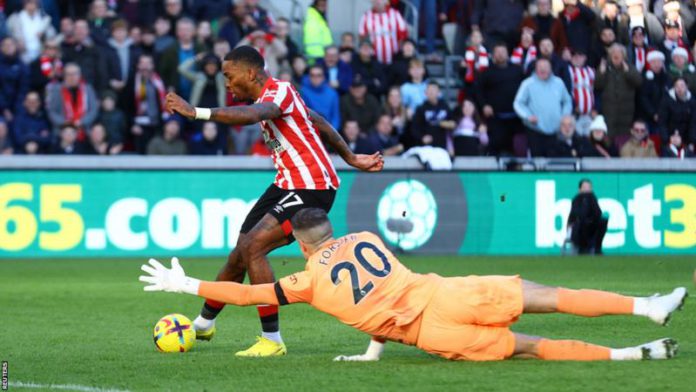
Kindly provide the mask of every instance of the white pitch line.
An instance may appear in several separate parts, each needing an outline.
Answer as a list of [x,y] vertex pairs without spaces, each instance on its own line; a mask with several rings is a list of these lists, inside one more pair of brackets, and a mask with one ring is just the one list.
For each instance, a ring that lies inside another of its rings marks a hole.
[[42,389],[67,390],[68,391],[91,392],[129,392],[128,390],[124,390],[109,388],[92,387],[88,386],[72,384],[41,384],[32,382],[13,381],[9,382],[9,387],[19,388]]

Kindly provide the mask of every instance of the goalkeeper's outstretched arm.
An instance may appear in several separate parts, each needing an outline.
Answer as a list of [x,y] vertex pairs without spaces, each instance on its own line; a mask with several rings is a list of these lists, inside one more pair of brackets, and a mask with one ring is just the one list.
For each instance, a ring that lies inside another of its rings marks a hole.
[[233,282],[215,282],[203,281],[186,276],[176,257],[171,260],[171,270],[154,259],[150,259],[148,264],[144,264],[141,268],[147,275],[140,276],[139,280],[148,284],[144,287],[144,291],[162,291],[191,294],[221,302],[241,306],[261,304],[278,305],[278,297],[275,291],[274,284],[246,285]]

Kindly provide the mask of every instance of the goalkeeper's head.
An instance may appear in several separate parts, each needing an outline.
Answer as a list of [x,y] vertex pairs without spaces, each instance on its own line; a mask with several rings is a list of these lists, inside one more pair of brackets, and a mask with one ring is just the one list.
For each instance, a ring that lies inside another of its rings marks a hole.
[[306,208],[297,212],[291,220],[291,224],[293,228],[293,234],[296,239],[306,260],[319,249],[321,245],[333,238],[333,229],[326,213],[323,209],[317,208]]

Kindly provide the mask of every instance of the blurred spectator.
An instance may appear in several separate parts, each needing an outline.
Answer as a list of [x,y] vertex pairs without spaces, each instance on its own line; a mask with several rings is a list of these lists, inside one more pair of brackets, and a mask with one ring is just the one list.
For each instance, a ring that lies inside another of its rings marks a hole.
[[[627,19],[627,15],[622,13],[618,3],[614,0],[606,0],[602,6],[600,12],[598,13],[594,28],[596,30],[595,34],[598,36],[602,29],[607,28],[611,29],[614,33],[615,36],[620,36],[621,25],[628,23]],[[628,37],[621,37],[624,39],[621,43],[625,44],[628,43]]]
[[85,147],[85,154],[90,155],[116,155],[120,153],[122,149],[122,144],[113,145],[109,139],[108,141],[108,135],[103,125],[99,123],[94,123],[90,129]]
[[584,153],[584,157],[602,157],[607,158],[617,157],[618,153],[608,136],[607,126],[602,115],[597,115],[590,125],[589,144]]
[[51,23],[51,17],[42,12],[40,8],[39,0],[24,0],[22,10],[9,16],[7,20],[7,31],[9,35],[15,38],[21,50],[21,58],[24,63],[28,64],[35,60],[40,54],[43,40],[51,39],[57,34]]
[[[155,42],[157,37],[154,32],[151,28],[147,27],[142,28],[140,41],[138,43],[132,38],[136,35],[134,34],[139,28],[135,26],[131,28],[131,33],[129,36],[133,42],[133,49],[140,54],[144,53],[150,55],[155,55]],[[131,69],[134,69],[137,56],[133,56],[132,60],[133,64]]]
[[345,32],[341,34],[341,41],[339,47],[342,52],[345,48],[345,50],[349,50],[354,53],[356,48],[355,37],[352,32]]
[[97,122],[103,125],[106,132],[106,139],[113,145],[122,145],[127,131],[127,123],[125,115],[120,109],[116,107],[117,98],[116,94],[110,91],[107,91],[102,99],[101,108]]
[[112,90],[119,92],[123,89],[132,71],[135,67],[137,59],[141,53],[139,49],[134,45],[132,39],[128,37],[128,26],[125,20],[120,19],[115,21],[111,25],[111,35],[108,40],[108,44],[115,51],[120,71],[120,79],[110,81],[110,86]]
[[287,18],[281,17],[283,18],[279,18],[274,28],[274,33],[278,40],[279,40],[287,47],[287,52],[286,56],[279,60],[284,64],[289,63],[289,60],[301,54],[297,45],[290,36],[290,23]]
[[212,28],[210,22],[206,20],[203,20],[198,22],[196,26],[196,30],[195,37],[196,43],[202,47],[207,51],[211,51],[213,48],[213,35]]
[[399,86],[409,81],[410,80],[409,69],[410,62],[417,57],[416,45],[411,39],[406,39],[401,42],[401,49],[394,57],[391,65],[389,65],[387,75],[387,83],[390,87],[395,85]]
[[41,99],[39,93],[32,91],[25,95],[23,109],[19,111],[13,123],[13,138],[18,151],[28,154],[47,153],[50,146],[52,138],[51,127],[41,106]]
[[443,24],[452,23],[456,25],[453,47],[453,54],[457,55],[461,55],[465,52],[467,44],[467,38],[472,31],[471,22],[475,0],[443,0],[439,9],[441,21],[443,17],[447,19],[443,20]]
[[45,43],[41,56],[32,62],[29,66],[29,88],[43,95],[46,85],[53,82],[57,82],[62,76],[63,65],[60,56],[60,48],[57,42],[53,40]]
[[305,57],[299,56],[294,58],[291,65],[292,69],[292,80],[294,85],[298,88],[302,85],[305,76],[308,68],[307,63]]
[[660,108],[659,115],[659,122],[662,136],[662,140],[666,141],[675,131],[679,131],[684,143],[689,149],[693,151],[694,143],[696,143],[696,100],[688,89],[686,82],[683,78],[678,78],[673,81],[673,86],[663,98]]
[[178,69],[181,75],[191,81],[193,84],[191,95],[189,102],[191,105],[209,108],[226,106],[226,99],[227,91],[225,87],[225,79],[221,71],[221,63],[218,57],[210,53],[199,53],[195,58],[191,58],[183,62]]
[[618,44],[613,44],[609,50],[609,61],[602,59],[595,80],[595,86],[601,95],[602,112],[608,125],[609,136],[613,138],[617,135],[626,134],[630,128],[635,112],[635,95],[642,82],[641,75],[633,66],[627,63],[625,46]]
[[68,17],[65,17],[60,19],[60,27],[59,32],[53,40],[60,45],[66,45],[74,43],[74,20]]
[[151,26],[153,25],[157,15],[160,11],[162,7],[162,0],[123,0],[118,2],[118,8],[119,14],[131,24],[134,25]]
[[369,139],[361,130],[357,121],[349,120],[345,122],[342,134],[351,151],[357,154],[371,154],[377,151],[377,147],[373,145]]
[[60,127],[57,140],[51,148],[51,154],[62,155],[77,155],[86,153],[84,144],[77,140],[78,134],[78,130],[73,125],[64,125]]
[[323,69],[320,65],[316,64],[309,69],[309,77],[304,80],[300,93],[307,106],[323,116],[335,129],[340,129],[341,121],[339,103],[339,97],[337,93],[326,81]]
[[195,136],[194,137],[190,145],[190,153],[193,155],[225,155],[226,152],[224,147],[225,143],[222,143],[220,135],[218,131],[218,125],[214,122],[208,121],[203,124],[201,133]]
[[616,41],[616,36],[613,30],[609,27],[605,27],[600,31],[599,40],[594,47],[589,57],[589,65],[593,68],[597,68],[603,59],[608,59],[608,53],[609,49]]
[[672,51],[671,56],[672,61],[668,68],[670,75],[673,79],[680,78],[684,78],[692,94],[696,94],[696,67],[688,62],[688,53],[686,49],[678,47]]
[[96,94],[92,86],[83,79],[80,67],[74,63],[69,63],[65,65],[64,74],[64,78],[61,84],[56,83],[48,86],[46,92],[46,105],[49,119],[56,131],[65,125],[71,125],[77,133],[80,140],[83,140],[84,133],[96,119],[99,112],[99,102]]
[[271,14],[265,9],[259,5],[259,0],[244,0],[246,4],[248,14],[255,24],[253,25],[252,29],[260,29],[267,33],[271,32],[274,26],[275,22]]
[[559,14],[552,29],[551,35],[555,48],[559,54],[564,48],[569,47],[582,51],[586,53],[590,51],[593,34],[593,28],[596,16],[592,10],[581,2],[577,0],[563,0],[564,8]]
[[148,144],[147,149],[147,155],[186,155],[187,151],[186,143],[180,139],[181,125],[178,120],[172,118],[166,121],[163,127],[162,135],[157,135],[153,137]]
[[640,88],[639,95],[640,106],[638,111],[640,115],[637,117],[645,119],[652,134],[656,132],[659,118],[659,109],[663,98],[672,87],[672,83],[671,78],[666,71],[664,65],[665,56],[661,51],[653,50],[648,53],[647,58],[648,67],[643,74],[643,82]]
[[686,41],[689,41],[687,37],[694,24],[696,16],[694,13],[693,3],[685,2],[683,6],[680,0],[667,0],[664,1],[663,10],[665,25],[670,26],[675,25],[678,30],[678,36]]
[[446,103],[440,99],[440,86],[435,82],[432,81],[428,83],[426,90],[426,99],[424,103],[418,107],[413,117],[411,131],[415,140],[421,145],[439,147],[449,151],[448,146],[448,141],[451,142],[451,132],[442,126],[442,122],[449,119],[449,109]]
[[251,152],[253,153],[260,152],[256,144],[260,139],[264,146],[262,135],[262,129],[258,123],[237,127],[231,127],[230,133],[234,146],[235,155],[246,155]]
[[642,72],[646,66],[648,50],[646,46],[646,40],[643,27],[639,26],[633,28],[631,34],[631,40],[628,46],[628,62],[635,67],[638,72]]
[[218,38],[215,42],[213,46],[213,52],[216,57],[222,62],[227,53],[229,53],[231,49],[229,43],[223,39]]
[[74,63],[78,65],[82,73],[84,80],[92,86],[98,92],[105,90],[110,80],[120,79],[120,75],[108,75],[109,65],[113,66],[111,58],[107,59],[106,52],[97,47],[91,38],[89,26],[86,20],[80,19],[75,22],[74,26],[73,43],[64,41],[62,47],[63,61],[66,63]]
[[379,118],[375,127],[375,129],[368,137],[371,145],[375,147],[376,151],[380,151],[385,156],[391,156],[398,155],[404,151],[404,146],[399,142],[399,138],[394,133],[394,129],[390,116],[386,114],[382,114]]
[[0,119],[0,155],[12,155],[14,151],[13,147],[11,142],[7,124],[1,117]]
[[400,91],[403,103],[407,110],[407,117],[410,119],[413,115],[418,107],[425,101],[426,97],[425,91],[428,84],[424,81],[425,69],[424,65],[420,59],[412,59],[409,65],[410,82],[402,84]]
[[29,76],[28,69],[18,56],[16,40],[10,37],[5,37],[0,43],[0,111],[6,121],[12,121],[17,110],[21,107],[24,96],[28,90],[29,86]]
[[342,95],[348,92],[353,78],[353,71],[350,65],[342,61],[339,57],[338,47],[334,46],[328,46],[325,50],[324,58],[318,59],[317,63],[322,69],[330,86],[335,89]]
[[537,49],[534,43],[532,30],[528,28],[523,28],[519,43],[512,52],[512,55],[509,61],[513,64],[521,66],[525,74],[530,73],[530,65],[537,59]]
[[[185,99],[189,99],[192,87],[192,82],[180,76],[178,72],[178,67],[187,60],[194,57],[199,53],[204,52],[206,48],[194,41],[195,26],[192,20],[188,18],[181,18],[176,24],[176,32],[177,42],[162,53],[157,65],[158,72],[167,87],[168,90],[174,90]],[[166,0],[168,2],[173,0]]]
[[109,14],[107,3],[105,0],[94,0],[90,7],[89,25],[92,39],[98,45],[106,45],[108,39],[111,34],[111,23],[113,22],[113,18]]
[[256,23],[248,13],[246,6],[242,0],[233,2],[231,15],[219,30],[218,37],[227,41],[230,47],[236,47],[239,41],[246,35],[250,33],[255,26]]
[[527,27],[535,32],[536,43],[538,44],[540,39],[550,37],[551,35],[551,30],[556,20],[552,13],[551,0],[536,0],[536,12],[525,16],[521,23],[521,29]]
[[384,104],[384,113],[390,116],[392,124],[398,135],[403,135],[407,124],[407,110],[405,106],[402,102],[402,98],[399,86],[391,86]]
[[666,147],[662,150],[662,157],[682,159],[687,158],[694,158],[695,156],[693,151],[685,147],[682,138],[681,133],[678,129],[669,134],[669,140]]
[[[474,85],[477,76],[489,67],[489,60],[488,53],[483,43],[483,37],[479,30],[471,33],[469,40],[469,44],[460,63],[460,74],[463,74],[462,78],[465,84],[465,95],[468,97],[474,95]],[[549,0],[541,0],[545,2]]]
[[664,32],[659,19],[653,14],[646,11],[646,6],[643,0],[625,0],[627,8],[626,12],[628,17],[621,21],[620,25],[619,42],[627,42],[630,38],[630,33],[635,26],[642,26],[645,30],[646,36],[648,40],[648,46],[654,46],[660,43],[664,37]]
[[602,255],[602,242],[607,230],[608,223],[608,219],[604,217],[596,196],[593,192],[592,187],[592,183],[587,179],[582,179],[579,184],[579,192],[573,199],[570,212],[567,221],[568,239],[576,247],[579,254],[587,254]]
[[672,52],[677,48],[683,48],[687,53],[688,58],[688,44],[681,38],[680,33],[680,26],[677,21],[667,20],[665,23],[665,39],[658,43],[657,47],[664,53],[666,57],[669,57]]
[[566,115],[561,118],[559,132],[557,133],[555,142],[551,146],[549,156],[563,158],[579,158],[583,156],[587,148],[585,139],[581,138],[576,132],[576,123],[574,117],[570,115]]
[[560,78],[552,75],[550,62],[545,59],[539,59],[535,66],[535,73],[521,84],[514,101],[514,110],[524,123],[528,130],[528,144],[531,154],[535,157],[547,155],[556,139],[555,135],[559,128],[562,116],[570,115],[572,108],[572,102],[564,84]]
[[374,51],[372,46],[369,41],[362,41],[359,47],[358,57],[353,58],[352,65],[354,77],[360,75],[363,81],[367,86],[369,92],[379,99],[385,91],[386,85],[386,77],[384,67],[374,56]]
[[494,45],[491,67],[484,71],[478,78],[475,90],[477,103],[482,109],[484,120],[488,124],[489,146],[489,152],[493,155],[499,155],[512,152],[512,145],[513,135],[520,130],[521,126],[518,118],[513,108],[513,103],[518,89],[523,79],[523,73],[521,67],[509,63],[508,50],[504,43]]
[[482,121],[472,100],[466,99],[462,103],[460,110],[456,110],[452,116],[452,121],[449,121],[448,127],[452,128],[452,150],[449,155],[460,156],[473,156],[482,155],[483,150],[488,144],[488,135],[486,126]]
[[176,43],[176,39],[170,34],[172,26],[168,18],[161,16],[155,20],[154,28],[155,36],[154,50],[156,55],[159,56],[166,50],[172,46]]
[[180,19],[188,17],[187,16],[184,11],[182,0],[164,0],[164,15],[170,22],[170,26],[176,26]]
[[595,73],[593,69],[586,65],[587,56],[581,50],[575,50],[572,55],[571,59],[571,63],[567,68],[566,77],[569,82],[571,87],[570,91],[572,96],[573,104],[573,111],[577,117],[577,125],[576,130],[580,136],[587,136],[589,132],[589,126],[592,121],[592,116],[595,111],[595,100],[594,91]]
[[378,61],[383,64],[391,64],[393,56],[398,50],[400,41],[407,38],[408,33],[406,23],[400,13],[395,9],[389,7],[386,0],[372,0],[372,9],[365,12],[361,18],[359,24],[359,34],[362,40],[367,38],[372,44]]
[[474,0],[474,10],[471,17],[472,31],[481,30],[484,35],[484,41],[490,44],[494,44],[503,41],[509,50],[516,44],[519,37],[519,28],[523,15],[527,1],[523,0]]
[[[542,58],[546,59],[551,63],[552,73],[562,79],[569,89],[571,85],[571,80],[569,79],[568,70],[569,63],[572,58],[572,49],[566,48],[563,52],[563,57],[555,53],[553,41],[549,38],[544,38],[539,41],[539,51],[537,57],[530,66],[527,71],[529,75],[535,68],[535,63],[537,59]],[[573,49],[577,52],[581,52],[581,49]],[[564,58],[568,58],[567,62]]]
[[195,20],[204,21],[209,21],[212,23],[216,23],[219,18],[229,14],[232,2],[229,0],[198,0],[191,2],[189,1],[191,14]]
[[167,115],[164,108],[166,92],[164,82],[154,70],[154,61],[152,57],[147,55],[141,55],[139,59],[136,72],[130,80],[126,90],[125,96],[135,98],[125,100],[131,105],[126,111],[129,118],[132,118],[133,124],[130,131],[133,136],[134,145],[137,152],[143,154],[150,140],[160,125],[162,121]]
[[277,76],[280,66],[280,62],[287,54],[287,48],[283,42],[272,34],[264,32],[263,30],[256,30],[249,35],[243,38],[238,44],[238,46],[249,45],[253,47],[263,55],[265,62],[265,67],[268,73],[273,77]]
[[340,108],[341,118],[344,123],[350,121],[356,121],[360,129],[368,130],[373,128],[376,123],[381,112],[379,101],[372,95],[367,92],[367,88],[360,77],[355,77],[349,90],[349,94],[345,94],[340,100]]
[[620,149],[620,156],[623,158],[658,158],[654,143],[648,136],[648,131],[646,123],[641,120],[635,120],[632,125],[630,132],[631,136]]

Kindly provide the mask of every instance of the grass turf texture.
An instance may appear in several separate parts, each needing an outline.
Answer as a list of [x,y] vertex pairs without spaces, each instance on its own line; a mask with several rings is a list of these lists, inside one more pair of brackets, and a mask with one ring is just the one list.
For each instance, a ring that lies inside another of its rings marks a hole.
[[[634,345],[670,335],[680,342],[680,355],[672,361],[607,363],[549,362],[518,360],[493,363],[449,362],[404,345],[388,344],[379,363],[332,363],[335,355],[362,353],[368,342],[368,337],[305,305],[294,305],[281,308],[281,327],[290,355],[268,359],[237,359],[232,354],[249,346],[260,329],[255,308],[227,308],[218,319],[218,335],[210,342],[198,342],[191,353],[163,354],[157,352],[152,341],[152,327],[166,313],[180,312],[194,318],[203,302],[194,296],[144,292],[137,278],[142,260],[0,260],[0,305],[3,330],[0,336],[0,359],[9,361],[9,381],[45,384],[75,384],[95,387],[137,390],[293,390],[458,390],[493,391],[508,390],[563,391],[584,390],[633,391],[649,390],[694,391],[696,360],[696,305],[688,301],[683,311],[676,314],[669,327],[661,327],[644,318],[624,316],[586,318],[564,315],[526,315],[512,328],[517,332],[556,338],[575,338],[618,347]],[[432,271],[444,275],[520,274],[526,279],[552,285],[605,289],[633,295],[649,295],[683,285],[692,288],[693,257],[516,258],[472,257],[402,257],[404,263],[419,273]],[[181,261],[189,276],[213,278],[223,259],[188,259]],[[274,259],[272,263],[278,277],[302,269],[302,261]]]

